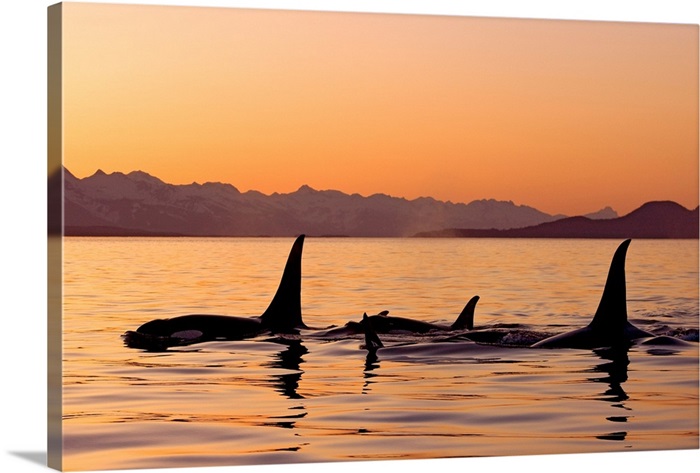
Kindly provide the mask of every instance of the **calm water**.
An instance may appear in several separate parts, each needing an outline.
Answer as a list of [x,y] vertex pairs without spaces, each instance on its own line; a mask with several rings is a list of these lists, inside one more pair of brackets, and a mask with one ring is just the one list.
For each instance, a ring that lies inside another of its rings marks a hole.
[[[276,288],[293,239],[67,238],[65,242],[64,367],[64,468],[71,470],[529,454],[698,448],[698,343],[685,347],[636,346],[622,354],[565,349],[553,350],[459,342],[436,342],[422,338],[383,337],[386,347],[373,356],[359,348],[361,339],[327,341],[313,338],[313,330],[283,341],[264,337],[238,342],[211,342],[152,354],[124,347],[120,335],[148,320],[191,313],[257,316],[265,309]],[[304,247],[302,308],[306,325],[322,329],[387,309],[394,315],[451,324],[471,295],[481,295],[475,318],[476,329],[518,323],[516,333],[557,333],[587,324],[596,309],[612,254],[620,242],[611,240],[389,239],[307,239]],[[628,310],[631,321],[642,329],[698,341],[698,241],[634,241],[627,255]]]

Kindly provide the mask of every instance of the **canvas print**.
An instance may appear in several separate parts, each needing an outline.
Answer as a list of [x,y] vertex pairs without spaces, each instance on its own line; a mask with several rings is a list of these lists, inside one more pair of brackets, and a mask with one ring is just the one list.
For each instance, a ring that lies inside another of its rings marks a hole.
[[698,25],[477,18],[442,16],[64,3],[49,7],[49,464],[58,470],[89,470],[698,449]]

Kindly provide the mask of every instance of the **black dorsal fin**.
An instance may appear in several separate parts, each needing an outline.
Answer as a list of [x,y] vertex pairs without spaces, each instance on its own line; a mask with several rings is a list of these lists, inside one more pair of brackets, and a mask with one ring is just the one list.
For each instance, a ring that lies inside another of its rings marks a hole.
[[460,330],[465,328],[472,331],[474,324],[474,314],[476,305],[479,300],[479,296],[478,295],[471,298],[462,311],[456,320],[449,329],[454,330]]
[[589,326],[592,329],[615,333],[624,329],[627,322],[626,291],[625,268],[625,263],[627,251],[631,240],[629,239],[622,242],[617,249],[612,259],[604,290],[597,310]]
[[302,320],[301,303],[301,262],[305,235],[300,235],[294,242],[287,260],[279,286],[270,304],[261,317],[262,323],[274,332],[290,332],[297,328],[306,328]]

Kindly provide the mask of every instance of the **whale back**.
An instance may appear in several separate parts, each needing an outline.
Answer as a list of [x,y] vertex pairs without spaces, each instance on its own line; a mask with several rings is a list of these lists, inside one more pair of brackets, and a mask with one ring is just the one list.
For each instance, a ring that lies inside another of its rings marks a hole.
[[306,328],[302,320],[301,303],[301,262],[305,235],[300,235],[295,241],[290,252],[277,290],[267,309],[261,316],[262,323],[273,332],[289,333],[298,328]]
[[597,332],[601,332],[609,334],[619,334],[624,330],[627,323],[626,285],[625,272],[625,263],[627,251],[631,240],[628,239],[621,243],[617,249],[612,259],[604,289],[598,307],[594,316],[588,327]]

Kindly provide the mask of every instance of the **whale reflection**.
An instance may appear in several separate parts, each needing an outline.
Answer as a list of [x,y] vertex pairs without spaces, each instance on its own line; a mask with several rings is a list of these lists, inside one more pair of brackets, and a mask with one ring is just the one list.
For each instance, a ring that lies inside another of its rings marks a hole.
[[598,400],[614,403],[614,407],[626,408],[622,403],[630,398],[621,386],[628,380],[628,367],[630,363],[628,352],[628,348],[606,348],[593,350],[594,354],[605,362],[598,364],[592,368],[592,372],[604,374],[599,376],[588,378],[589,381],[604,383],[608,385],[608,389],[603,392]]
[[[621,347],[619,348],[609,348],[593,350],[594,354],[600,358],[604,362],[593,367],[592,371],[598,373],[602,373],[604,376],[588,378],[589,381],[598,382],[607,384],[608,388],[599,395],[603,396],[596,399],[612,403],[612,407],[628,410],[630,409],[623,404],[630,398],[621,386],[628,380],[628,367],[630,363],[628,352],[628,348]],[[622,441],[626,440],[627,434],[626,430],[605,433],[600,435],[596,435],[596,439],[608,441]],[[627,416],[609,416],[605,418],[608,422],[618,423],[626,423],[629,417]]]
[[379,375],[373,371],[380,367],[379,361],[376,350],[367,350],[365,361],[363,374],[364,382],[362,390],[362,394],[366,394],[370,392],[370,386],[377,381],[372,380]]
[[308,353],[308,349],[302,344],[300,340],[291,340],[279,338],[274,340],[274,342],[284,345],[285,348],[274,355],[274,359],[265,365],[269,367],[285,370],[282,374],[275,374],[271,376],[272,384],[275,390],[289,399],[304,399],[304,396],[298,393],[299,383],[304,372],[300,367],[304,361],[302,357]]

